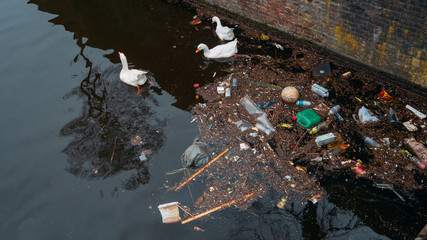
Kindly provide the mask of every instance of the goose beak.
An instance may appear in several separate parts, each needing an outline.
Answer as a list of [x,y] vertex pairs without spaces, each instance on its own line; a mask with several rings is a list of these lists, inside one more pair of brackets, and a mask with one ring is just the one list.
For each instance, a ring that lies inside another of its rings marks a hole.
[[119,52],[118,52],[119,55],[123,53]]
[[200,50],[201,49],[196,49],[195,53],[198,53]]

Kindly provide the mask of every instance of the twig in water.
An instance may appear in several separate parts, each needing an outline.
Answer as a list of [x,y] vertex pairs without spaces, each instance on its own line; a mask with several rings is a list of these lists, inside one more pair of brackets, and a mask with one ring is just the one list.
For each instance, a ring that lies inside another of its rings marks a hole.
[[166,175],[172,175],[182,171],[186,169],[187,168],[180,168],[178,169],[167,172],[166,171]]
[[185,181],[178,186],[175,190],[176,191],[177,191],[183,187],[186,184],[199,174],[210,165],[220,158],[225,153],[230,149],[228,148],[225,150],[212,160],[204,166],[201,168],[195,173]]
[[177,206],[182,210],[188,215],[191,217],[194,217],[194,215],[193,215],[189,212],[179,205]]
[[245,185],[248,179],[249,175],[247,175],[242,185],[242,187]]
[[194,203],[194,201],[191,190],[189,185],[187,185],[190,195],[191,198],[193,203]]
[[111,158],[110,159],[110,164],[112,164],[112,161],[115,153],[116,145],[117,137],[116,135],[114,142],[114,146]]
[[237,202],[245,199],[253,195],[254,195],[254,193],[250,193],[241,198],[233,200],[232,201],[219,206],[202,213],[195,216],[187,219],[181,222],[183,224],[187,223],[194,220],[209,214],[216,211],[220,210],[233,204]]

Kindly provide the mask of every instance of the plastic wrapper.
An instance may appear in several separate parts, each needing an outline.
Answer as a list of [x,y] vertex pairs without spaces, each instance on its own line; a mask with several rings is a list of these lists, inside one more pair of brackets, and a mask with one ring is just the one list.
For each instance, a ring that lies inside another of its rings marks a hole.
[[247,130],[253,127],[253,125],[252,125],[248,122],[245,120],[240,120],[236,122],[234,122],[234,123],[241,132],[242,130],[242,132]]
[[372,115],[370,111],[366,108],[364,106],[360,108],[358,113],[360,122],[364,123],[369,122],[377,122],[379,120],[376,116]]

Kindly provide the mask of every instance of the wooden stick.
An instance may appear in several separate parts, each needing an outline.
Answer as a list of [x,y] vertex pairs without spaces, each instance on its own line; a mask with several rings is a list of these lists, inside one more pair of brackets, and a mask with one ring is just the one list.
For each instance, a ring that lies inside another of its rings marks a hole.
[[190,195],[191,198],[193,203],[194,203],[194,201],[191,190],[189,185],[187,185]]
[[175,190],[176,191],[177,191],[183,187],[186,184],[199,174],[210,165],[213,163],[229,150],[229,148],[228,148],[225,150],[208,163],[204,166],[201,168],[195,173],[185,181],[178,186]]
[[250,193],[241,198],[233,200],[232,201],[219,206],[202,213],[195,216],[187,219],[181,222],[183,224],[187,223],[194,220],[209,214],[218,210],[222,209],[231,205],[237,202],[245,199],[253,195],[254,195],[254,193]]
[[192,217],[194,217],[192,214],[179,205],[177,206],[187,214]]
[[116,143],[117,137],[116,135],[114,142],[114,146],[111,158],[110,159],[110,164],[112,164],[112,162],[114,155],[116,147]]
[[303,134],[295,145],[295,149],[296,148],[304,136],[306,135],[307,131],[305,131],[304,134]]

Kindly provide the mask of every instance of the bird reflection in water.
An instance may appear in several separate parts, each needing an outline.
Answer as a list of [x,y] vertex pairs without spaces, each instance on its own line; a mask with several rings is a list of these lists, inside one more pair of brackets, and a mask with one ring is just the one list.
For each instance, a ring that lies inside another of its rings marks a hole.
[[123,188],[133,190],[144,184],[148,183],[150,178],[147,162],[152,154],[159,150],[166,140],[163,131],[166,125],[166,121],[157,118],[156,114],[151,110],[147,103],[151,106],[158,105],[154,92],[145,87],[141,95],[128,93],[130,87],[120,82],[119,77],[119,72],[122,67],[118,64],[103,70],[93,65],[92,61],[85,55],[84,50],[86,46],[81,37],[77,37],[77,44],[81,50],[74,60],[76,62],[80,60],[85,61],[88,72],[80,84],[80,88],[72,91],[67,97],[78,95],[85,100],[81,116],[66,124],[61,130],[61,135],[75,137],[62,152],[68,155],[69,166],[65,169],[73,175],[90,180],[107,178],[112,176],[123,175],[124,179],[122,180]]

